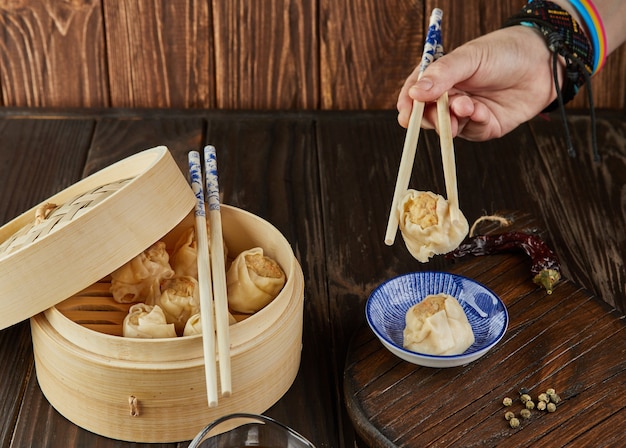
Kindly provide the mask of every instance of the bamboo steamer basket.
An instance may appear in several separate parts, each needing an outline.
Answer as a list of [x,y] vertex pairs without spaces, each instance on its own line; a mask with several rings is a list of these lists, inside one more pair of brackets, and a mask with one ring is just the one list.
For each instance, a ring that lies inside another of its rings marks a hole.
[[[176,218],[169,217],[148,235],[140,236],[139,249],[126,250],[119,256],[112,250],[115,262],[101,262],[105,266],[92,274],[83,273],[82,266],[91,265],[80,260],[73,273],[65,273],[64,282],[73,284],[58,288],[65,296],[49,294],[35,305],[29,304],[25,313],[38,313],[30,319],[37,378],[44,395],[57,411],[78,426],[100,435],[125,441],[165,443],[190,440],[209,422],[224,415],[237,412],[262,413],[280,399],[293,383],[299,369],[302,335],[304,281],[301,269],[288,242],[276,228],[266,221],[243,210],[225,205],[221,207],[224,240],[230,259],[245,249],[259,246],[283,268],[288,280],[278,296],[262,310],[230,326],[232,395],[228,397],[219,396],[218,407],[208,408],[201,335],[164,339],[134,339],[121,337],[121,323],[130,305],[116,303],[108,292],[108,274],[158,240],[164,240],[169,247],[181,232],[193,224],[194,197],[186,181],[171,158],[166,148],[161,147],[146,151],[104,170],[70,187],[70,191],[49,199],[60,203],[94,187],[132,178],[130,184],[144,176],[153,177],[142,194],[163,180],[163,176],[150,176],[154,166],[167,165],[172,175],[166,182]],[[32,221],[34,209],[0,229],[0,249],[9,237]],[[19,247],[7,255],[0,250],[0,268],[12,261],[23,262],[24,252],[51,237],[47,234],[39,243]],[[163,201],[157,201],[158,209],[143,215],[160,220],[163,213]],[[125,231],[132,234],[142,223],[128,218]],[[16,293],[16,286],[3,280],[0,289]],[[0,322],[2,328],[23,319],[13,316]],[[96,207],[108,208],[107,201],[119,194],[119,190]],[[127,245],[132,238],[126,235],[119,238]],[[117,241],[117,232],[109,232],[113,237],[111,244]]]

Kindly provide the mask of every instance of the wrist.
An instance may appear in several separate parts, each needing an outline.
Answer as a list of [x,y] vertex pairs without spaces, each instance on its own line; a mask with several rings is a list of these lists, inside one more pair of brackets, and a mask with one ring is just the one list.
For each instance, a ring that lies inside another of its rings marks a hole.
[[[544,37],[545,43],[554,56],[553,67],[555,79],[555,86],[558,99],[564,104],[571,100],[577,93],[579,89],[588,79],[593,72],[594,62],[594,53],[591,43],[574,18],[554,2],[541,0],[531,0],[521,11],[507,20],[504,26],[522,25],[538,31]],[[562,81],[558,75],[558,62],[565,65],[565,74]],[[548,111],[555,108],[559,105],[554,103],[549,106]]]

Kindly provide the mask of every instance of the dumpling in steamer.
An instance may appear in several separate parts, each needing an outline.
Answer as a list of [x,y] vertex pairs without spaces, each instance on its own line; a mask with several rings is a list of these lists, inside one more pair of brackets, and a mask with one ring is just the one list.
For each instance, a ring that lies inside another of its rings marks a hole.
[[115,300],[120,303],[144,302],[153,305],[161,294],[160,287],[163,280],[173,277],[174,273],[169,264],[169,256],[164,242],[158,242],[116,270],[111,275],[111,285],[110,290]]
[[286,279],[285,273],[275,260],[263,255],[263,248],[257,247],[241,253],[237,256],[228,270],[226,278],[227,282],[228,300],[229,306],[233,311],[250,314],[257,312],[273,300],[284,286]]
[[134,338],[168,338],[177,337],[174,324],[168,324],[162,310],[158,305],[152,306],[143,303],[139,303],[130,307],[129,312],[123,322],[123,336]]
[[198,282],[194,277],[187,276],[175,277],[166,281],[161,288],[161,295],[157,301],[157,305],[162,309],[168,323],[174,324],[178,334],[182,334],[187,320],[193,315],[199,313],[200,309],[199,291]]
[[190,317],[187,321],[184,328],[183,332],[183,336],[189,336],[197,334],[201,334],[202,332],[201,317],[199,312]]
[[[195,314],[188,319],[184,327],[183,336],[191,336],[197,334],[201,334],[202,332],[201,316],[200,313]],[[233,316],[229,312],[229,325],[233,325],[237,322]]]
[[447,253],[457,248],[467,234],[469,229],[467,220],[459,209],[455,210],[457,219],[453,220],[449,203],[443,196],[430,192],[409,190],[399,204],[397,211],[399,215],[399,227],[408,250],[418,261],[425,263],[434,255]]
[[195,237],[195,230],[193,226],[187,229],[179,238],[172,253],[170,263],[177,276],[190,276],[198,279],[197,258],[197,243]]
[[471,326],[463,309],[455,298],[444,293],[428,296],[408,310],[406,314],[406,326],[403,333],[404,339],[403,344],[404,348],[415,352],[434,355],[454,355],[463,353],[474,343],[475,339]]
[[[172,251],[170,263],[177,276],[190,276],[198,279],[197,258],[197,241],[195,235],[195,227],[191,226],[186,231],[181,234]],[[226,244],[223,244],[224,250],[224,259],[227,259],[228,250]],[[207,219],[207,230],[210,237],[209,221]]]

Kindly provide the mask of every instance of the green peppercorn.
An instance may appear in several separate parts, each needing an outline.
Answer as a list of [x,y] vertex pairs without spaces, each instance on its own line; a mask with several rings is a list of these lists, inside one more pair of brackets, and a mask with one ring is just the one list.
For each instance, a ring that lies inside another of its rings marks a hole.
[[555,412],[556,410],[556,404],[552,402],[547,404],[547,411],[550,412]]
[[531,399],[530,395],[526,394],[522,394],[520,397],[521,402],[524,403],[525,403],[531,400]]
[[512,405],[512,399],[508,397],[505,397],[503,400],[503,405],[508,407]]
[[536,408],[541,411],[544,411],[546,408],[546,402],[542,401],[539,401],[537,404]]
[[546,403],[550,401],[550,399],[547,393],[543,393],[538,396],[538,401],[541,402],[546,402]]
[[535,403],[531,400],[529,400],[525,402],[525,405],[526,409],[531,410],[535,408]]
[[505,419],[509,421],[516,416],[515,415],[513,412],[509,411],[508,410],[505,414]]
[[529,419],[531,415],[531,411],[528,409],[523,409],[520,411],[520,415],[525,419]]
[[550,400],[551,402],[556,404],[560,402],[561,400],[560,396],[559,395],[555,393],[556,394],[549,395]]
[[514,417],[509,420],[509,423],[512,428],[516,428],[519,427],[520,423],[519,419],[518,419]]

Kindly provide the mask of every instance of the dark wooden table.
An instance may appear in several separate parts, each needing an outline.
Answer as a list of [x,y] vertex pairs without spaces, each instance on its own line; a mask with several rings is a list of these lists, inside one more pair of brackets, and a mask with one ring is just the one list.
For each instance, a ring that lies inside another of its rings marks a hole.
[[[536,118],[502,139],[484,143],[456,141],[460,204],[469,221],[505,209],[539,227],[561,259],[565,278],[550,297],[530,281],[528,258],[521,254],[506,254],[453,262],[438,257],[426,265],[413,260],[399,238],[393,247],[384,246],[383,239],[404,136],[393,112],[263,113],[154,110],[60,110],[0,109],[0,224],[7,221],[83,177],[129,155],[157,145],[167,145],[182,168],[186,166],[186,152],[209,143],[217,146],[223,202],[249,210],[275,224],[291,243],[305,273],[305,316],[301,370],[289,392],[265,413],[296,429],[320,447],[383,446],[435,446],[496,445],[510,441],[517,446],[541,445],[618,446],[626,417],[625,273],[626,241],[626,121],[623,113],[599,113],[598,133],[603,162],[593,164],[589,147],[590,126],[586,114],[570,114],[569,120],[578,156],[567,157],[559,117]],[[510,308],[511,326],[501,344],[481,360],[461,369],[423,369],[401,361],[386,352],[364,324],[364,303],[374,286],[396,274],[425,269],[449,270],[472,276],[498,292]],[[0,447],[137,447],[145,445],[110,440],[90,433],[68,422],[49,405],[36,382],[29,326],[26,321],[0,331]],[[521,387],[552,387],[558,388],[565,401],[556,413],[529,421],[521,430],[513,431],[504,424],[499,399]],[[412,188],[445,193],[437,137],[433,132],[423,132],[413,173]],[[563,439],[549,437],[554,427],[576,436]],[[186,447],[186,442],[149,446]],[[450,408],[459,410],[456,415],[441,415]],[[402,412],[414,419],[409,426]]]

